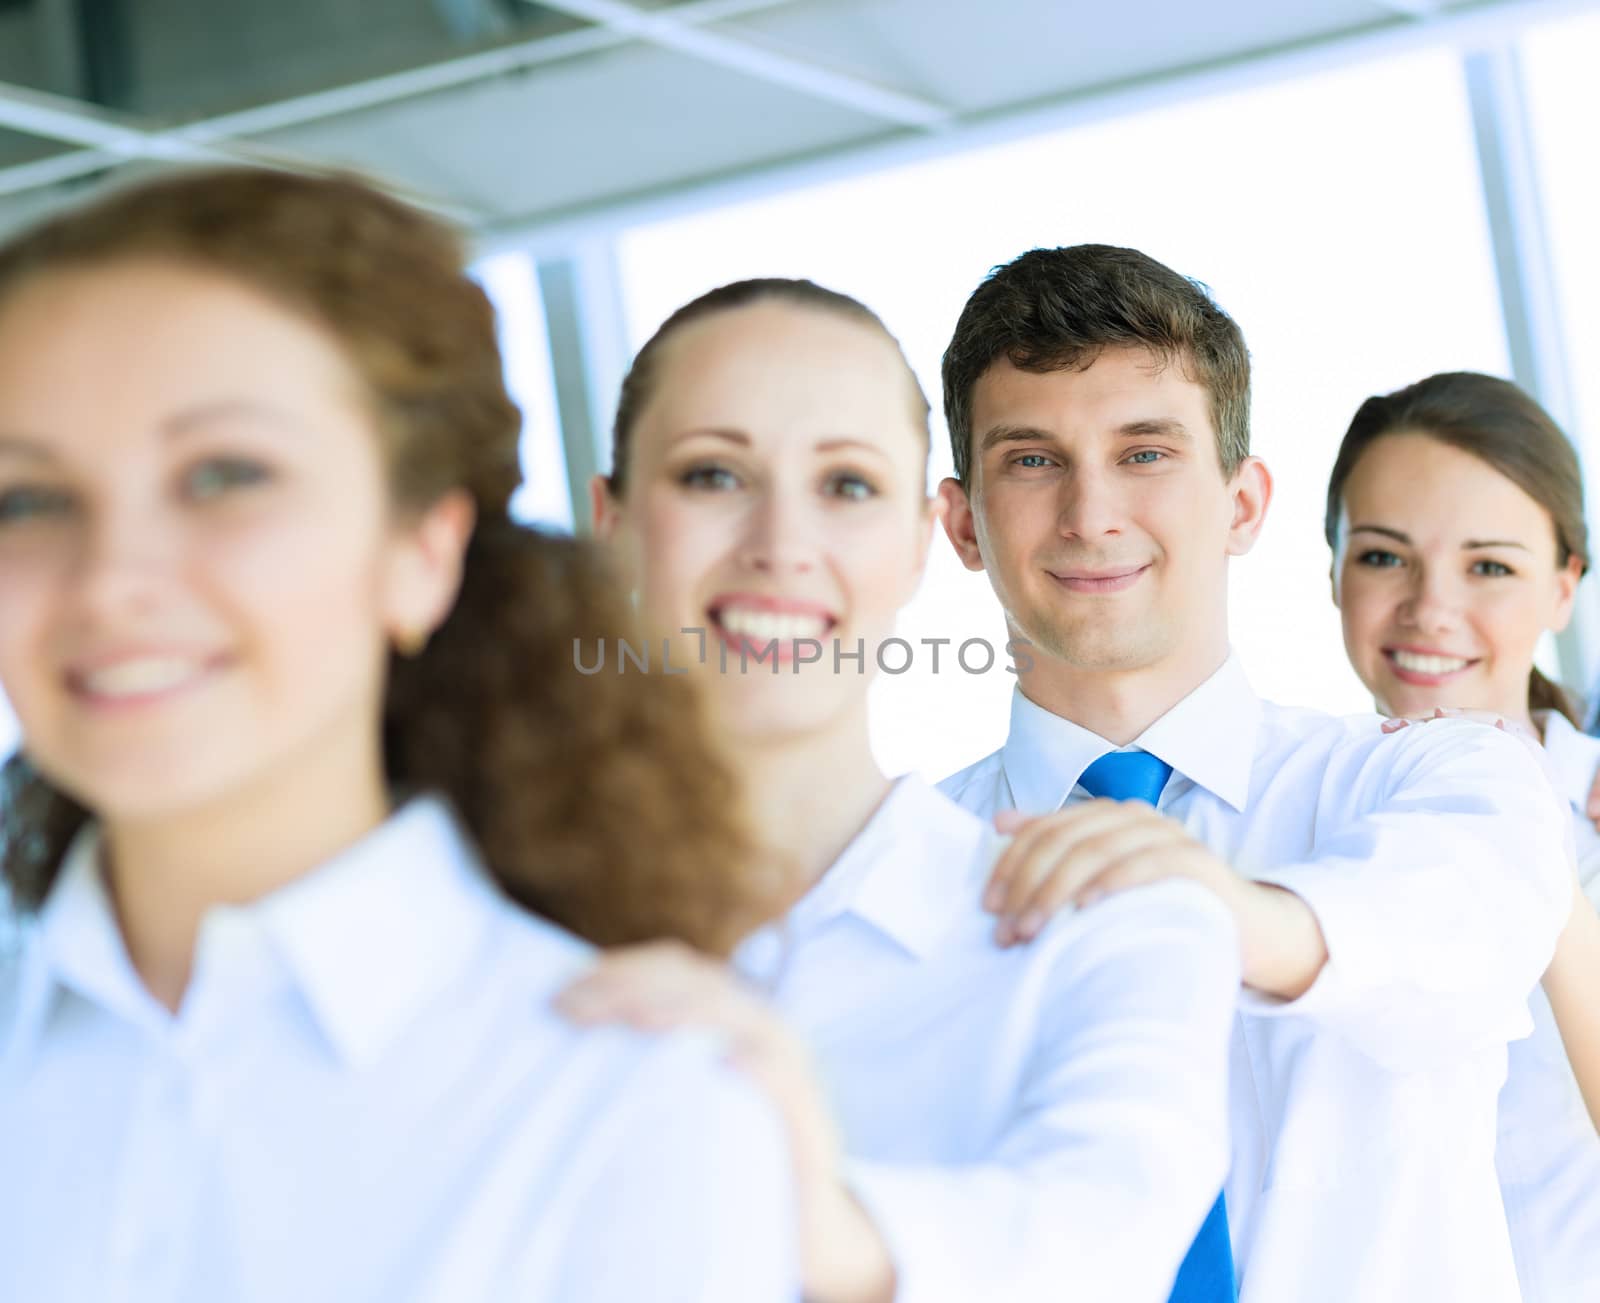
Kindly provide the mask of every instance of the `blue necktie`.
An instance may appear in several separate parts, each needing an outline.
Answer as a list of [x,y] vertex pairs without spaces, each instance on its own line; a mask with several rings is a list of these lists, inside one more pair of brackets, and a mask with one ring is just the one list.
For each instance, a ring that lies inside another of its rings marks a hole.
[[[1224,1197],[1220,1193],[1180,1268],[1169,1303],[1235,1303],[1237,1297],[1229,1231]],[[1090,765],[1078,782],[1092,796],[1123,800],[1141,800],[1155,806],[1172,768],[1147,751],[1111,752]]]

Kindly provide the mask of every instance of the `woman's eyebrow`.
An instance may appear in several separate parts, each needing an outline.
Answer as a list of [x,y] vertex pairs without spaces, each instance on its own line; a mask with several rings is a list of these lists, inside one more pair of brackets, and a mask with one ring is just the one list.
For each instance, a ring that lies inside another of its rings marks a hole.
[[742,431],[730,428],[695,426],[673,434],[668,442],[672,444],[680,443],[696,437],[714,437],[741,446],[750,446],[751,438]]
[[[1525,551],[1530,551],[1527,545],[1515,540],[1475,539],[1467,539],[1461,545],[1461,550],[1472,550],[1488,548],[1512,548]],[[1402,531],[1390,527],[1372,524],[1360,524],[1350,527],[1350,535],[1363,532],[1374,533],[1410,545],[1412,541],[1410,537]]]
[[848,448],[860,450],[879,457],[887,457],[889,453],[879,445],[867,440],[844,436],[820,440],[814,445],[817,452],[830,452]]
[[1409,536],[1402,531],[1385,526],[1370,524],[1358,524],[1352,526],[1349,531],[1352,535],[1363,532],[1374,533],[1409,545],[1412,541]]
[[163,433],[170,438],[178,438],[198,430],[216,421],[244,418],[248,421],[268,423],[281,428],[296,429],[302,424],[288,411],[269,402],[251,399],[222,399],[202,403],[182,410],[162,422]]
[[19,436],[0,434],[0,455],[16,457],[30,461],[45,462],[57,460],[56,453],[44,442]]

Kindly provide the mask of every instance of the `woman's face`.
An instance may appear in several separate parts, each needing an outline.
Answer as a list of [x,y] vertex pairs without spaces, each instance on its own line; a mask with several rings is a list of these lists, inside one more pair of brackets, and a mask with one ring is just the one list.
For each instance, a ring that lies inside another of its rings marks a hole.
[[1395,715],[1427,713],[1440,706],[1490,711],[1511,719],[1527,719],[1528,680],[1536,645],[1545,630],[1561,630],[1568,621],[1581,569],[1576,557],[1560,566],[1554,525],[1548,511],[1487,462],[1424,434],[1404,432],[1379,437],[1360,457],[1345,486],[1333,575],[1334,599],[1341,612],[1347,655],[1382,710]]
[[0,680],[22,724],[25,750],[44,773],[102,817],[137,821],[209,806],[241,790],[265,790],[290,770],[375,756],[387,639],[396,630],[430,628],[448,607],[454,578],[430,560],[421,525],[391,523],[379,443],[359,379],[330,335],[233,278],[176,264],[133,261],[40,274],[0,302]]
[[629,483],[622,501],[596,489],[598,528],[617,543],[630,568],[647,628],[672,640],[674,662],[702,675],[722,725],[742,737],[771,739],[818,730],[854,711],[862,711],[878,648],[920,580],[934,517],[925,490],[926,438],[914,418],[908,376],[895,346],[875,329],[822,310],[766,301],[697,320],[669,339],[658,358],[654,391],[633,432]]

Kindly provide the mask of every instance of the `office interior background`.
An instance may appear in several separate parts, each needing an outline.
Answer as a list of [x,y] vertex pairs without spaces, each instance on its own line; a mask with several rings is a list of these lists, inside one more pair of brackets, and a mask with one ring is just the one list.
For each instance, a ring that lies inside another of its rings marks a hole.
[[[1600,3],[1565,0],[1216,0],[1121,0],[560,0],[0,0],[0,237],[97,190],[160,167],[215,161],[358,169],[469,229],[481,279],[501,310],[507,368],[525,415],[523,516],[555,529],[585,529],[588,477],[605,466],[616,387],[632,353],[671,309],[713,285],[746,275],[804,275],[864,298],[899,336],[936,405],[939,355],[964,298],[988,269],[1029,247],[1093,241],[1134,245],[1207,284],[1243,327],[1255,361],[1254,442],[1277,476],[1277,497],[1259,547],[1233,567],[1234,643],[1262,695],[1343,712],[1372,709],[1344,658],[1322,534],[1323,490],[1338,439],[1360,400],[1444,369],[1476,369],[1513,377],[1549,408],[1578,445],[1592,490],[1600,481]],[[940,777],[999,744],[1014,680],[1002,655],[988,673],[966,673],[952,655],[966,638],[1006,639],[985,577],[964,572],[941,538],[900,636],[950,639],[935,673],[927,655],[875,684],[874,744],[886,768]],[[1600,595],[1590,579],[1571,630],[1542,651],[1545,666],[1586,697],[1600,672]],[[949,471],[949,454],[936,412],[932,483]],[[16,724],[0,699],[0,755],[17,745]]]

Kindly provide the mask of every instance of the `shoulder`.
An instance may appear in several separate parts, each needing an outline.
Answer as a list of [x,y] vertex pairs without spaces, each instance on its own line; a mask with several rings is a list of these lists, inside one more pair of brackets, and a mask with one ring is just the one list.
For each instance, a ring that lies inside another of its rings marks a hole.
[[1123,956],[1143,964],[1159,956],[1158,968],[1169,974],[1199,967],[1219,968],[1237,979],[1239,945],[1237,927],[1231,911],[1213,891],[1193,880],[1172,878],[1111,895],[1092,906],[1060,915],[1036,942],[1064,957],[1099,962]]
[[0,1058],[8,1044],[20,1011],[20,1005],[22,958],[15,947],[9,948],[0,947]]
[[[582,1137],[588,1155],[581,1178],[561,1181],[558,1204],[573,1218],[562,1248],[572,1289],[535,1291],[532,1296],[620,1299],[654,1298],[748,1303],[797,1297],[798,1268],[793,1173],[787,1140],[775,1105],[748,1080],[720,1062],[720,1047],[691,1033],[652,1038],[645,1067],[621,1093],[600,1100],[590,1113],[596,1128]],[[618,1259],[618,1244],[630,1250]]]
[[989,755],[945,778],[937,784],[937,790],[954,803],[970,810],[989,810],[996,804],[996,788],[1002,777],[1002,750],[998,749]]
[[596,946],[559,925],[509,899],[495,885],[490,906],[493,916],[490,944],[496,951],[496,967],[525,991],[553,994],[566,986],[595,961],[599,953]]
[[584,1111],[589,1118],[608,1117],[612,1126],[664,1125],[671,1119],[715,1118],[720,1110],[746,1117],[766,1115],[747,1083],[722,1062],[725,1045],[716,1035],[692,1030],[651,1034],[620,1026],[584,1026],[569,1021],[554,1009],[555,997],[598,961],[599,948],[506,899],[484,954],[488,971],[476,974],[488,1006],[486,1024],[504,1029],[489,1050],[511,1070],[524,1069],[539,1086],[589,1101]]
[[1543,712],[1537,717],[1543,728],[1544,756],[1559,789],[1580,813],[1586,806],[1588,795],[1600,766],[1600,739],[1581,731],[1559,712]]
[[38,1026],[38,1019],[44,1015],[50,991],[49,969],[37,930],[22,928],[11,938],[8,946],[0,946],[0,1070],[21,1044],[17,1037],[27,1035],[27,1031]]
[[588,1132],[587,1143],[601,1158],[597,1169],[625,1168],[624,1181],[656,1181],[662,1188],[675,1185],[702,1208],[708,1201],[770,1185],[786,1189],[789,1176],[787,1142],[776,1106],[752,1081],[726,1063],[727,1046],[721,1035],[697,1030],[645,1033],[619,1028],[589,1028],[576,1033],[573,1052],[590,1060],[590,1069],[572,1080]]
[[1263,738],[1258,759],[1279,765],[1301,751],[1324,758],[1330,777],[1342,773],[1399,774],[1457,763],[1467,770],[1479,766],[1517,774],[1543,776],[1545,769],[1533,748],[1512,734],[1480,719],[1452,718],[1429,720],[1390,732],[1383,731],[1384,717],[1376,714],[1332,715],[1310,710],[1264,703]]
[[899,779],[897,785],[903,797],[907,812],[920,823],[929,827],[933,835],[958,835],[976,837],[990,828],[987,820],[947,790],[950,778],[932,786],[912,774]]
[[1262,741],[1265,747],[1280,750],[1302,748],[1327,749],[1351,742],[1385,737],[1381,730],[1384,718],[1376,713],[1337,715],[1310,708],[1285,705],[1263,700],[1262,705]]
[[951,796],[941,784],[935,787],[910,774],[897,781],[895,819],[891,829],[896,853],[915,851],[914,858],[930,867],[942,863],[969,878],[985,877],[1000,844],[991,822],[992,807],[965,804]]
[[1142,1041],[1194,1043],[1221,1036],[1234,1015],[1241,982],[1240,945],[1232,915],[1213,893],[1195,882],[1170,880],[1118,893],[1076,913],[1059,916],[1032,944],[1027,978],[1020,988],[1032,993],[1051,1053],[1071,1052],[1075,1036],[1092,1027]]
[[1486,721],[1462,718],[1428,720],[1391,733],[1353,737],[1346,745],[1347,751],[1371,764],[1381,766],[1397,777],[1458,772],[1464,782],[1527,781],[1554,799],[1555,795],[1542,751],[1529,741]]

